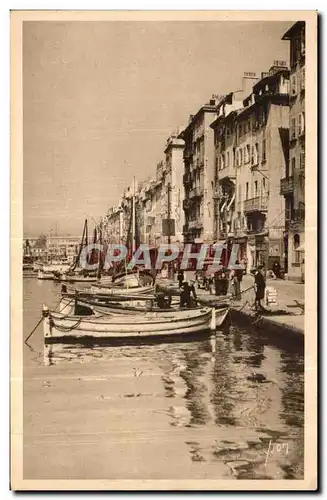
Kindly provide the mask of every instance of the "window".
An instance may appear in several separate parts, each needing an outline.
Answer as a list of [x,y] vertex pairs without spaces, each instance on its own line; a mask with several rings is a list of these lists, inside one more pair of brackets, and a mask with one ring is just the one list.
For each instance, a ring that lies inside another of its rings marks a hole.
[[226,167],[230,166],[229,165],[229,152],[227,152],[226,155]]
[[251,162],[250,161],[250,153],[251,155],[250,145],[248,145],[250,144],[246,145],[246,152],[245,163]]
[[245,199],[247,200],[249,197],[249,184],[247,181],[246,186],[246,195]]
[[258,181],[256,181],[258,180],[254,181],[254,197],[257,197],[258,195]]
[[225,165],[224,164],[224,156],[222,153],[220,156],[220,170],[221,170],[223,169]]
[[265,162],[266,160],[266,142],[265,138],[262,142],[262,162]]
[[242,148],[240,148],[239,151],[239,165],[242,165],[243,161],[243,157]]
[[299,128],[299,136],[303,135],[305,130],[305,115],[303,111],[299,116],[298,118]]
[[254,163],[252,164],[257,165],[259,162],[259,156],[258,143],[255,143],[253,147],[254,161]]
[[306,152],[302,151],[300,153],[300,169],[303,170],[305,169],[305,153]]
[[262,196],[265,196],[266,194],[266,180],[264,177],[262,180]]
[[299,234],[295,234],[293,238],[293,245],[294,249],[297,249],[300,245],[300,238]]
[[291,75],[291,96],[296,96],[297,94],[297,76],[295,75]]

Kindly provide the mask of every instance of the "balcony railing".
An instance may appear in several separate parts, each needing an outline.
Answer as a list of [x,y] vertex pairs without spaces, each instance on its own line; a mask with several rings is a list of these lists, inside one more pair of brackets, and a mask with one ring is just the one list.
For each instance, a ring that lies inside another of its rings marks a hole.
[[188,227],[190,228],[188,229],[201,229],[203,227],[203,223],[201,219],[197,219],[195,220],[189,221]]
[[280,193],[281,195],[285,195],[292,194],[294,190],[294,180],[293,176],[289,177],[286,177],[280,180]]
[[244,201],[244,213],[247,213],[259,211],[267,211],[268,198],[259,196],[258,197],[252,198]]
[[190,189],[189,198],[200,197],[203,195],[203,188],[198,186],[199,187],[196,187],[191,190]]

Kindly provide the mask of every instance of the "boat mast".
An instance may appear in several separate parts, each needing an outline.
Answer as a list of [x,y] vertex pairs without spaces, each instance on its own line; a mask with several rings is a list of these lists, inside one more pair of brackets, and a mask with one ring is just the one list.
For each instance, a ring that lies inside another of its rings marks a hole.
[[78,253],[78,254],[75,261],[73,265],[70,269],[70,270],[74,271],[76,267],[79,262],[80,256],[83,248],[83,244],[85,235],[85,231],[87,226],[87,220],[85,219],[81,241],[80,246]]
[[132,251],[133,255],[134,255],[136,247],[135,243],[136,237],[136,230],[135,203],[135,177],[134,175],[133,182],[133,189],[132,208]]

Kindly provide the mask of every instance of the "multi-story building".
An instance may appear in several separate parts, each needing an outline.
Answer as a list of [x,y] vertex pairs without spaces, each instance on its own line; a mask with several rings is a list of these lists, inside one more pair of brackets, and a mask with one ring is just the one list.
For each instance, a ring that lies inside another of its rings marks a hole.
[[123,220],[123,209],[119,203],[117,206],[109,208],[108,212],[104,219],[104,239],[109,243],[114,244],[118,244],[122,242],[124,233]]
[[284,35],[282,39],[290,41],[290,90],[289,94],[290,104],[290,112],[289,163],[286,165],[280,187],[281,193],[285,196],[286,212],[286,231],[288,239],[287,270],[290,279],[304,280],[304,254],[305,232],[305,22],[296,22]]
[[[236,195],[236,164],[237,126],[236,118],[238,113],[243,109],[243,98],[251,93],[253,85],[257,80],[255,73],[245,73],[242,80],[242,90],[231,92],[222,98],[219,102],[217,108],[217,117],[211,125],[214,132],[215,158],[214,205],[214,229],[215,239],[223,243],[232,237],[235,243],[243,244],[247,241],[238,234],[242,232],[242,227],[235,224],[236,205],[235,201]],[[235,241],[238,235],[240,240]]]
[[213,209],[214,162],[213,131],[210,127],[210,125],[216,112],[217,103],[216,99],[212,99],[209,103],[200,108],[195,115],[190,115],[189,122],[185,129],[178,136],[185,141],[184,152],[184,172],[183,181],[185,190],[184,203],[185,224],[183,229],[184,241],[193,243],[212,242],[213,238],[214,222]]
[[47,239],[47,251],[49,257],[65,257],[71,260],[78,254],[79,247],[81,242],[81,238],[70,236],[49,236]]
[[183,179],[184,167],[183,157],[184,145],[184,141],[178,137],[178,134],[172,134],[167,141],[165,150],[166,162],[166,169],[168,173],[169,193],[169,202],[170,206],[169,215],[173,222],[174,233],[171,237],[171,242],[183,242],[184,211],[183,207],[184,195]]
[[37,238],[24,238],[23,242],[24,254],[34,257],[61,258],[67,258],[72,261],[78,253],[79,247],[81,242],[81,238],[70,236],[52,236],[51,234],[47,237],[44,235]]
[[276,61],[267,73],[262,73],[259,79],[252,73],[252,90],[240,105],[240,100],[236,93],[229,94],[218,106],[218,117],[212,125],[215,132],[215,151],[217,168],[215,182],[217,240],[226,241],[229,248],[234,242],[239,244],[239,260],[246,260],[249,268],[262,262],[269,268],[275,260],[283,261],[284,253],[284,200],[280,193],[280,182],[285,165],[288,161],[288,94],[289,72],[284,62]]

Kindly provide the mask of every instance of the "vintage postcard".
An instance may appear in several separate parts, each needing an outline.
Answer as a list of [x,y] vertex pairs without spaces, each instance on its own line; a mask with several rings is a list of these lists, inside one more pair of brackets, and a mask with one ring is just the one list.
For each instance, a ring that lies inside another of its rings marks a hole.
[[11,11],[11,486],[12,490],[313,490],[317,489],[317,11]]

